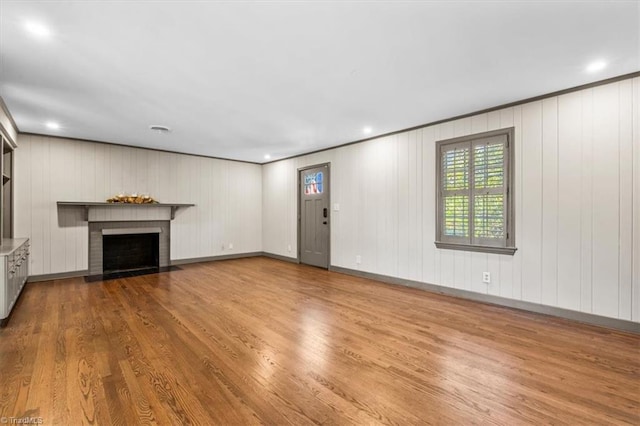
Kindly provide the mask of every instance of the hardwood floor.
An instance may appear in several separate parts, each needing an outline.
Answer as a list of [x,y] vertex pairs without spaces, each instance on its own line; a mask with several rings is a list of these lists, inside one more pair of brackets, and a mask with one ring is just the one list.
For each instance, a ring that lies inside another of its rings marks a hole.
[[179,271],[89,284],[80,278],[29,284],[7,328],[0,330],[0,417],[41,417],[43,424],[347,424],[606,424],[640,424],[640,336],[386,284],[265,258],[254,258],[186,265]]

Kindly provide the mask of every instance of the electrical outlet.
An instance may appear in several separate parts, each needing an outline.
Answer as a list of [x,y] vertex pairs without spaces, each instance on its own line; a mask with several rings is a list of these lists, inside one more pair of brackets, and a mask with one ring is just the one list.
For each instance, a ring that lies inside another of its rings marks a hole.
[[490,272],[483,272],[482,281],[485,283],[490,283],[491,279],[490,274]]
[[340,207],[338,203],[334,203],[334,207],[333,210],[335,211],[339,211],[340,209]]
[[361,260],[361,255],[357,255],[356,258],[356,264],[361,264],[362,258]]
[[225,245],[226,244],[222,243],[221,248],[222,251],[226,250],[225,249]]
[[233,243],[229,243],[228,245],[228,249],[230,250],[233,249]]
[[292,250],[292,249],[291,245],[288,245],[287,248],[288,252],[291,252]]

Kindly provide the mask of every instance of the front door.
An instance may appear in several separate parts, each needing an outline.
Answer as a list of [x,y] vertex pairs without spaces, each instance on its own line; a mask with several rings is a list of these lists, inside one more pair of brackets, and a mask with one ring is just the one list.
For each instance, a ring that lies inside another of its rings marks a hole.
[[306,264],[325,268],[329,267],[329,198],[329,168],[327,164],[320,166],[299,170],[299,200],[300,204],[299,219],[300,223],[299,232],[300,262]]

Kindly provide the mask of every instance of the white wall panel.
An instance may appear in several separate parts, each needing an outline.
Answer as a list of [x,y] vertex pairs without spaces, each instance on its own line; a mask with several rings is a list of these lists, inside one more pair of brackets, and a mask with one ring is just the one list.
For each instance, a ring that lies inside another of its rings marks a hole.
[[[620,231],[619,252],[619,310],[618,317],[622,319],[631,320],[632,314],[632,297],[628,297],[632,292],[633,235],[639,236],[639,229],[633,229],[633,196],[629,197],[628,194],[633,194],[633,116],[634,112],[633,105],[633,83],[630,79],[619,83],[619,111],[620,117],[619,134],[619,168],[620,219],[619,227]],[[640,114],[640,110],[635,109],[636,118]],[[636,210],[636,215],[639,215],[640,210]],[[630,229],[634,232],[624,232]]]
[[[295,181],[297,168],[324,162],[332,162],[332,203],[340,203],[340,212],[332,212],[332,265],[490,294],[618,318],[640,321],[640,218],[640,144],[639,139],[640,79],[636,78],[492,112],[397,134],[289,160],[271,163],[263,167],[264,250],[275,254],[296,257],[296,252],[286,252],[287,245],[295,247],[297,238]],[[512,256],[435,249],[435,142],[441,139],[515,126],[515,186],[516,254]],[[484,270],[491,272],[491,284],[481,283]],[[355,265],[355,255],[362,255],[362,265]]]
[[[410,161],[410,155],[409,132],[404,132],[395,136],[397,140],[395,145],[397,148],[397,166],[398,174],[396,178],[398,199],[396,204],[398,217],[397,223],[398,227],[398,239],[396,249],[397,262],[396,271],[393,275],[401,278],[408,279],[411,222],[410,224],[410,201],[411,195],[409,191],[410,173],[409,167]],[[370,197],[365,198],[366,204]],[[385,197],[381,193],[380,197]]]
[[421,265],[420,238],[420,227],[418,221],[418,205],[419,201],[418,180],[419,173],[417,165],[418,157],[418,131],[413,131],[408,133],[408,163],[407,167],[408,175],[408,180],[407,184],[408,194],[407,217],[408,219],[407,239],[408,243],[407,246],[406,275],[408,279],[422,281]]
[[[397,181],[391,177],[396,169],[402,166],[399,161],[395,147],[398,141],[393,137],[382,139],[379,144],[375,143],[368,147],[375,152],[369,156],[371,160],[363,172],[367,177],[363,182],[363,186],[359,191],[358,199],[360,203],[364,203],[364,216],[359,230],[366,236],[371,237],[370,241],[365,240],[360,248],[351,258],[353,259],[355,255],[361,255],[365,263],[377,264],[382,274],[394,276],[398,275],[399,246],[398,239],[400,235],[396,227],[398,223],[397,219],[400,196],[400,191],[393,187]],[[348,216],[353,216],[354,209],[350,207]],[[369,229],[377,229],[377,232],[365,232]],[[358,216],[351,218],[358,221]]]
[[469,263],[469,259],[470,253],[465,252],[461,251],[452,251],[453,257],[453,272],[454,286],[455,288],[467,290],[471,289],[472,283],[467,280],[468,274],[467,268]]
[[569,309],[580,310],[581,304],[581,216],[582,130],[582,92],[575,92],[570,94],[561,96],[558,103],[559,125],[559,174],[558,246],[558,306]]
[[559,163],[558,158],[558,97],[542,100],[542,205],[542,229],[541,242],[542,246],[541,267],[541,304],[556,306],[557,302],[558,268],[558,191],[559,187],[558,174]]
[[[519,188],[522,193],[522,223],[528,225],[520,228],[519,239],[521,243],[520,256],[522,260],[522,299],[530,302],[541,303],[541,263],[542,205],[542,102],[535,102],[522,106],[522,156],[523,160],[518,167],[522,173],[522,184]],[[521,190],[527,188],[526,192]]]
[[[73,216],[66,214],[58,217],[57,213],[57,209],[47,209],[47,214],[60,226],[54,226],[49,228],[52,235],[52,241],[65,241],[60,250],[52,250],[50,258],[50,267],[51,273],[58,273],[67,270],[76,270],[75,266],[77,258],[76,253],[76,235],[73,225]],[[74,182],[79,174],[81,165],[76,162],[76,157],[75,152],[72,152],[72,145],[68,143],[62,143],[59,150],[55,150],[51,153],[50,162],[65,168],[70,172],[66,177],[64,173],[53,172],[50,176],[51,187],[59,188],[60,196],[67,197],[73,197],[76,190]],[[22,236],[22,234],[18,229],[16,234]],[[46,192],[50,193],[50,188],[46,188]],[[62,198],[70,201],[73,198]],[[32,259],[32,263],[38,262]],[[21,154],[18,151],[16,155]],[[22,135],[20,140],[22,143]]]
[[[523,204],[524,192],[523,172],[523,167],[518,167],[517,164],[523,165],[525,161],[529,162],[529,159],[524,157],[524,150],[522,149],[523,131],[516,131],[514,137],[515,141],[515,165],[514,169],[515,179],[515,205],[516,239],[518,235],[522,235],[524,227],[529,226],[523,222],[524,209]],[[525,250],[519,250],[512,256],[503,256],[503,258],[511,257],[513,263],[512,270],[512,298],[519,300],[522,298],[522,263]],[[515,106],[513,109],[513,121],[511,125],[506,124],[510,121],[502,121],[503,127],[508,127],[512,126],[518,129],[522,129],[522,106]],[[520,247],[526,248],[523,241]]]
[[416,134],[416,151],[414,161],[415,161],[416,173],[415,179],[416,185],[416,214],[415,219],[416,227],[415,232],[413,232],[416,243],[414,255],[416,264],[414,269],[415,279],[420,281],[424,281],[424,276],[423,253],[425,249],[425,242],[423,236],[423,199],[425,190],[423,186],[425,170],[421,168],[424,156],[422,139],[423,137],[423,132],[421,128]]
[[465,280],[471,283],[468,289],[475,292],[487,294],[488,292],[488,285],[482,281],[482,275],[484,271],[488,271],[488,261],[487,254],[483,253],[467,252],[461,252],[465,254],[467,262],[471,264],[471,268],[465,268]]
[[594,153],[593,142],[593,90],[584,90],[582,94],[582,131],[581,144],[582,148],[581,163],[581,180],[580,197],[581,207],[580,211],[581,239],[581,252],[580,263],[581,269],[580,278],[581,292],[580,309],[585,312],[593,312],[593,228],[598,224],[594,224],[593,211],[593,176],[594,170],[593,157]]
[[[377,228],[378,217],[391,213],[387,210],[398,206],[397,202],[392,204],[386,198],[390,193],[383,191],[377,178],[379,172],[393,166],[388,163],[398,161],[394,156],[384,158],[379,145],[386,145],[388,140],[381,140],[367,146],[368,154],[364,156],[359,168],[357,180],[359,194],[344,214],[351,216],[358,210],[360,214],[355,217],[359,234],[357,252],[353,254],[352,259],[357,255],[361,256],[362,261],[361,268],[367,270],[374,268],[379,269],[380,265],[390,261],[388,275],[397,275],[398,248],[390,238],[399,235],[398,231],[385,227],[377,235],[373,230]],[[378,255],[381,249],[389,251],[383,252],[387,256],[379,262]],[[391,243],[394,247],[393,251],[387,249]],[[383,248],[377,245],[382,240]],[[398,183],[397,178],[393,182]]]
[[296,194],[297,189],[290,185],[291,175],[295,178],[295,168],[292,160],[287,160],[272,164],[268,167],[273,173],[266,173],[263,167],[263,203],[265,207],[263,215],[263,224],[271,224],[271,226],[263,226],[263,247],[266,252],[284,256],[296,257],[296,251],[292,251],[296,243],[289,231],[292,222],[296,223],[296,218],[292,218],[289,213],[289,209],[296,209],[295,200],[291,200],[291,193]]
[[422,225],[422,231],[420,235],[422,242],[422,273],[423,281],[431,283],[437,282],[441,282],[441,278],[435,274],[439,269],[439,250],[436,258],[436,249],[433,243],[435,239],[435,230],[436,212],[434,208],[435,192],[435,176],[436,164],[434,144],[437,139],[435,132],[436,128],[433,126],[422,130],[421,157],[421,165],[420,163],[422,187],[421,194],[422,205],[421,209]]
[[501,279],[500,256],[495,254],[487,254],[487,267],[486,271],[490,272],[491,276],[491,282],[487,286],[487,294],[496,296],[500,296]]
[[[618,317],[619,291],[619,269],[620,213],[620,191],[619,180],[620,169],[619,165],[620,147],[619,127],[620,123],[618,87],[604,86],[593,89],[593,177],[593,201],[598,200],[591,205],[593,213],[593,237],[592,241],[593,259],[592,305],[594,313],[614,317]],[[590,208],[587,204],[582,208]]]
[[[148,193],[163,202],[194,203],[195,207],[178,210],[176,217],[172,222],[171,259],[204,257],[258,251],[262,251],[262,167],[257,165],[74,140],[27,135],[19,135],[19,147],[15,152],[15,236],[31,237],[32,250],[30,275],[38,275],[87,270],[88,245],[87,222],[83,220],[84,211],[80,208],[57,208],[56,201],[102,201],[120,192]],[[104,219],[124,219],[125,210],[141,220],[168,213],[163,209],[107,208],[92,214]],[[229,249],[229,243],[233,243],[233,249]]]

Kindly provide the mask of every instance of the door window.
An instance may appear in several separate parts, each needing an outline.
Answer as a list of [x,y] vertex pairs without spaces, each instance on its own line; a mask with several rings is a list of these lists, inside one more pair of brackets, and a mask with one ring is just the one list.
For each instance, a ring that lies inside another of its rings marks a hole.
[[323,194],[323,172],[313,172],[315,173],[304,174],[304,195]]

